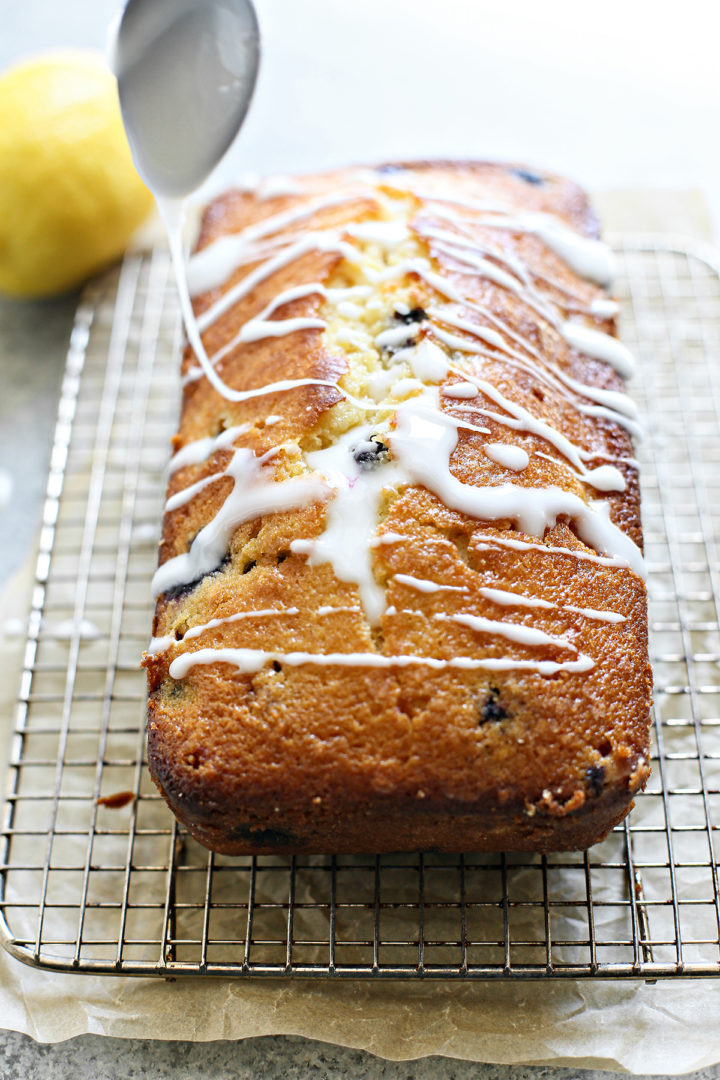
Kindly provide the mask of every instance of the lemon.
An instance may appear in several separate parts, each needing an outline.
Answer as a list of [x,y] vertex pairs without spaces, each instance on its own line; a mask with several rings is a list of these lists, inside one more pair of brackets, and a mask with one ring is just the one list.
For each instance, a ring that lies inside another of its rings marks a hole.
[[42,297],[62,293],[77,286],[98,269],[122,255],[131,236],[151,208],[153,198],[136,173],[121,120],[116,83],[101,55],[87,50],[45,54],[18,64],[0,77],[0,291],[18,297]]

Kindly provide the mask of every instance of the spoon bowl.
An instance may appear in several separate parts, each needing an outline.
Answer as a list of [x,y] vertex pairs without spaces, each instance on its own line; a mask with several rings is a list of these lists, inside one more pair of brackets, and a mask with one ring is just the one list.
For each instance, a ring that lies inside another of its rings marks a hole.
[[118,24],[114,49],[114,65],[123,119],[136,167],[149,188],[160,198],[179,198],[195,190],[211,173],[233,141],[244,120],[252,98],[259,66],[260,40],[256,14],[251,0],[128,0]]

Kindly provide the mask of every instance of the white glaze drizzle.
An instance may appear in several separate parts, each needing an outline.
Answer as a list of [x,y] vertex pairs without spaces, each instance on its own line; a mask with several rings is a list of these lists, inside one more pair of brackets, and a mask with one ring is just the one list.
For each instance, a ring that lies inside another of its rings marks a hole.
[[293,178],[282,175],[265,177],[261,179],[254,189],[255,197],[261,201],[302,194],[302,188]]
[[483,446],[484,451],[488,458],[500,465],[513,471],[522,471],[527,468],[529,461],[529,457],[526,451],[518,446],[501,443],[490,443]]
[[[565,637],[551,635],[524,624],[488,619],[471,612],[456,612],[452,613],[440,612],[429,615],[424,611],[412,609],[403,609],[399,612],[394,608],[388,608],[386,614],[400,614],[432,619],[436,621],[453,622],[471,629],[475,632],[504,637],[512,642],[533,647],[548,645],[577,652],[576,646]],[[542,607],[555,608],[553,604],[537,604],[527,603],[528,607]]]
[[619,613],[608,610],[603,610],[584,607],[578,607],[571,605],[564,605],[563,610],[583,616],[589,619],[611,623],[622,623],[627,621],[626,617]]
[[471,267],[482,277],[520,296],[523,292],[523,279],[503,269],[486,256],[490,255],[503,261],[507,261],[507,255],[480,244],[473,239],[467,239],[458,233],[429,226],[416,225],[417,231],[423,238],[437,241],[437,249],[454,259]]
[[[446,194],[413,188],[413,194],[430,204],[439,202],[464,207],[480,213],[484,216],[479,224],[513,231],[534,233],[579,276],[607,288],[615,277],[615,263],[611,249],[602,241],[582,236],[550,214],[532,213],[518,214],[517,210],[502,203],[465,199],[450,192]],[[485,215],[500,215],[501,221],[495,221]]]
[[[500,333],[496,330],[492,329],[458,316],[446,306],[443,310],[430,308],[428,312],[430,316],[457,328],[464,330],[470,333],[492,347],[518,359],[524,359],[516,351],[509,347]],[[482,310],[481,306],[464,301],[467,306]],[[463,338],[459,340],[469,344]]]
[[479,591],[484,597],[501,606],[518,606],[530,608],[557,609],[581,615],[592,620],[603,621],[611,623],[623,623],[627,621],[626,617],[619,613],[608,610],[602,610],[565,604],[556,604],[543,599],[494,588],[482,587]]
[[362,612],[361,606],[357,605],[344,605],[340,606],[326,605],[321,605],[316,610],[316,614],[323,616],[329,614],[353,614]]
[[176,641],[174,634],[169,634],[156,637],[152,637],[146,651],[149,656],[154,657],[167,651]]
[[593,668],[594,660],[582,654],[576,660],[562,662],[496,658],[457,657],[446,659],[408,655],[391,656],[372,652],[348,653],[315,653],[300,651],[286,653],[251,649],[217,648],[187,652],[175,658],[168,669],[171,677],[178,680],[184,679],[190,670],[197,665],[228,663],[244,674],[256,673],[271,661],[294,667],[307,665],[373,668],[398,668],[418,666],[437,670],[450,669],[462,671],[486,670],[497,671],[522,670],[533,671],[543,675],[551,675],[564,671],[571,673],[587,672]]
[[250,430],[251,424],[242,424],[224,430],[216,437],[209,436],[189,443],[176,452],[170,460],[167,471],[169,476],[189,465],[194,465],[203,463],[211,457],[218,450],[232,446],[236,438]]
[[354,318],[361,318],[363,314],[363,309],[356,303],[349,301],[341,301],[336,306],[336,310],[339,315],[345,318],[353,319]]
[[[200,252],[191,260],[190,272],[193,291],[201,291],[222,283],[234,269],[238,254],[247,255],[248,248],[258,240],[326,207],[340,204],[355,198],[355,193],[340,197],[328,197],[274,216],[246,229],[238,236],[222,238]],[[347,246],[329,236],[324,239],[316,235],[294,244],[270,261],[270,267],[259,267],[224,295],[199,321],[201,331],[256,283],[258,274],[263,278],[281,266],[305,253],[307,242],[325,251],[339,242],[342,254],[348,257]],[[532,220],[528,217],[520,221],[504,222],[502,227],[519,227],[542,234],[544,239],[561,237],[566,247],[570,244],[588,251],[606,251],[605,245],[579,236],[546,215],[534,215]],[[347,227],[348,233],[359,238],[371,239],[385,246],[395,246],[407,237],[407,228],[401,222],[365,222]],[[614,339],[593,330],[589,345],[595,356],[601,349],[605,360],[627,366],[629,355],[622,345],[618,351],[613,345]],[[474,267],[496,283],[518,292],[518,281],[484,258]],[[477,248],[475,242],[441,230],[429,230],[429,235],[435,235],[457,246]],[[568,331],[576,344],[578,339],[576,324],[567,324],[574,328]],[[547,316],[546,304],[541,302],[541,314]],[[581,274],[588,268],[574,266]],[[604,337],[612,344],[601,341]],[[499,257],[509,259],[500,252]]]
[[224,473],[233,480],[233,487],[215,516],[195,537],[188,552],[169,559],[159,567],[153,578],[153,593],[155,597],[168,590],[192,582],[217,569],[228,552],[233,533],[240,524],[266,514],[301,508],[310,502],[323,500],[328,494],[327,486],[319,476],[303,475],[279,482],[273,481],[263,468],[264,458],[258,458],[247,448],[236,449]]
[[174,645],[178,645],[187,640],[198,637],[205,632],[224,624],[237,622],[250,618],[264,618],[276,616],[285,616],[299,614],[299,609],[295,607],[288,608],[252,609],[221,618],[212,619],[206,623],[196,625],[190,628],[179,638],[172,634],[152,638],[147,651],[149,655],[154,656],[161,654]]
[[[568,376],[554,365],[547,365],[557,377],[556,379],[536,365],[519,356],[515,351],[504,346],[504,351],[518,361],[525,370],[561,393],[576,409],[590,416],[598,415],[618,423],[636,437],[640,435],[639,424],[633,419],[637,414],[637,407],[627,394],[612,390],[604,390],[598,387],[592,387]],[[448,334],[432,323],[434,336],[452,348],[465,352],[476,353],[493,358],[492,354],[455,335]],[[592,406],[585,406],[575,402],[559,384],[558,380],[576,392],[602,404],[602,408],[595,413]],[[464,320],[457,320],[453,323],[487,340],[492,332],[484,332],[484,328]],[[450,323],[452,317],[445,312],[430,312]],[[446,363],[446,369],[462,375],[462,369]],[[530,343],[516,336],[531,353],[536,354]],[[484,310],[470,301],[465,301],[466,306]],[[615,483],[625,483],[614,473]],[[456,394],[444,391],[444,396],[461,396]],[[591,457],[579,449],[580,454],[586,459]],[[469,393],[468,398],[478,395]],[[396,359],[400,359],[400,354],[396,354]]]
[[528,596],[524,594],[518,594],[505,590],[487,587],[481,587],[479,591],[481,595],[497,604],[505,606],[520,606],[530,608],[536,608],[551,609],[556,606],[552,603],[542,599]]
[[269,337],[279,337],[305,329],[324,329],[327,325],[324,320],[314,317],[299,317],[280,320],[270,320],[269,316],[278,308],[286,304],[313,294],[317,294],[335,302],[339,311],[343,305],[340,297],[345,296],[361,296],[366,293],[367,287],[355,286],[344,289],[329,289],[319,282],[309,282],[283,291],[271,300],[262,311],[242,325],[241,329],[230,341],[210,358],[214,367],[230,352],[240,344],[253,342]]
[[616,317],[619,313],[619,304],[612,299],[596,298],[591,301],[589,309],[589,313],[597,318],[608,319]]
[[500,222],[482,222],[487,226],[535,234],[578,275],[603,287],[609,288],[615,276],[615,261],[609,247],[601,241],[583,236],[564,225],[557,219],[549,215],[538,213],[530,213],[515,216]]
[[546,298],[542,297],[532,286],[520,267],[513,265],[516,275],[507,273],[486,257],[488,253],[507,262],[507,254],[496,253],[477,243],[455,233],[429,227],[418,227],[421,236],[437,241],[437,250],[456,261],[469,267],[481,276],[512,292],[557,330],[570,346],[594,358],[610,364],[618,373],[627,378],[635,371],[635,363],[630,350],[614,337],[599,330],[577,322],[562,321],[556,314]]
[[443,396],[451,399],[462,400],[471,400],[479,396],[479,391],[471,382],[461,382],[450,385],[444,388],[442,392]]
[[447,506],[475,518],[488,520],[508,519],[517,522],[523,531],[541,537],[562,515],[574,520],[581,540],[598,551],[607,551],[626,559],[633,570],[641,577],[644,573],[644,565],[640,551],[630,537],[610,521],[604,503],[590,506],[577,496],[560,488],[523,488],[510,484],[481,488],[462,483],[449,470],[448,461],[457,441],[457,432],[440,419],[440,414],[427,407],[427,394],[420,399],[412,399],[398,408],[395,429],[391,436],[391,445],[394,456],[412,483],[427,487]]
[[410,542],[412,538],[402,534],[392,531],[387,531],[381,535],[373,537],[371,541],[371,546],[375,546],[388,545],[397,543]]
[[[513,209],[504,207],[495,207],[491,213],[501,215],[500,221],[485,217],[475,225],[536,234],[579,275],[607,287],[614,276],[614,261],[611,250],[601,241],[581,236],[550,215],[534,213],[512,217]],[[455,249],[459,248],[494,257],[509,264],[531,295],[522,297],[538,306],[538,311],[556,325],[557,321],[552,309],[531,285],[527,270],[522,263],[507,253],[497,252],[480,243],[467,228],[468,221],[452,211],[435,206],[431,213],[452,223],[457,228],[455,232],[419,225],[420,233],[439,242],[441,250],[457,260],[472,265],[474,259],[466,255],[464,259]],[[615,301],[599,300],[587,310],[589,314],[599,317],[608,318],[616,314],[618,309]],[[577,298],[576,294],[556,282],[549,282],[553,287]],[[507,281],[504,286],[518,293],[518,286]]]
[[[578,412],[586,415],[601,416],[623,427],[635,438],[641,438],[642,430],[639,424],[628,416],[631,407],[621,400],[627,399],[627,395],[612,391],[605,391],[598,387],[594,393],[590,387],[585,396],[601,401],[607,401],[609,405],[587,405],[573,399],[557,381],[547,374],[539,377],[539,381],[547,384],[564,396]],[[493,359],[486,351],[468,343],[464,339],[448,334],[437,327],[433,326],[433,334],[451,347],[464,352],[476,353]],[[582,394],[584,385],[568,377],[563,377],[558,371],[558,379]],[[592,457],[605,456],[577,450],[586,461]],[[467,374],[464,369],[452,366],[451,370],[458,374]],[[622,404],[623,413],[609,406]],[[518,363],[525,370],[530,370],[530,365],[525,363]]]
[[538,216],[534,224],[531,220],[528,227],[574,271],[580,276],[608,289],[613,281],[616,271],[615,262],[611,249],[601,241],[582,236],[578,233],[562,225],[548,215]]
[[419,330],[418,324],[403,324],[398,327],[393,327],[378,334],[374,339],[374,343],[378,349],[397,347],[403,345],[417,337]]
[[550,425],[501,393],[493,384],[484,379],[465,373],[468,380],[510,415],[505,416],[493,411],[473,406],[476,411],[496,421],[504,426],[538,435],[553,446],[576,468],[582,479],[597,489],[605,491],[624,491],[626,486],[624,477],[620,471],[612,466],[603,466],[590,470],[585,465],[583,452],[565,436]]
[[262,618],[292,616],[301,613],[297,607],[292,606],[285,608],[254,609],[235,613],[229,616],[213,619],[203,624],[196,625],[188,629],[183,636],[182,641],[195,638],[210,630],[229,623],[233,623],[251,618]]
[[[512,292],[538,316],[557,330],[561,325],[553,307],[529,282],[521,279],[519,268],[516,275],[510,274],[500,268],[483,254],[476,254],[476,252],[486,252],[496,258],[500,256],[492,249],[480,248],[476,245],[466,241],[457,243],[463,239],[452,232],[443,235],[455,238],[453,243],[449,239],[436,243],[435,248],[439,253],[448,257],[467,269],[453,271],[482,277]],[[420,234],[425,235],[434,230],[426,230]]]
[[[222,249],[225,243],[236,249],[233,270],[259,263],[289,246],[293,241],[293,237],[286,234],[280,234],[255,243],[251,243],[238,247],[239,237],[235,235],[224,236],[211,244],[208,248],[204,248],[192,254],[186,263],[187,282],[190,296],[194,297],[204,294],[206,281],[210,281],[220,274],[216,269],[216,261],[222,258]],[[208,290],[218,287],[209,283]],[[220,249],[216,252],[215,245]],[[208,275],[213,274],[212,279]]]
[[640,425],[627,418],[620,417],[615,411],[604,406],[600,405],[589,406],[585,405],[579,407],[581,412],[590,416],[602,418],[618,424],[623,427],[638,441],[642,438],[642,429]]
[[605,333],[577,322],[565,322],[562,326],[561,331],[564,338],[572,347],[594,359],[598,359],[610,364],[619,374],[626,378],[631,377],[635,370],[635,361],[629,350],[617,339]]
[[318,283],[311,283],[283,291],[276,297],[256,316],[243,325],[239,335],[239,342],[254,342],[270,336],[274,337],[283,336],[301,329],[323,329],[327,326],[324,320],[314,317],[301,317],[270,321],[269,317],[279,307],[296,300],[318,292],[325,294],[326,290]]
[[397,381],[391,388],[390,393],[393,398],[401,399],[407,397],[408,395],[417,391],[422,391],[424,387],[422,381],[412,378],[405,378]]
[[[422,579],[411,575],[403,574],[394,574],[394,580],[398,583],[406,586],[422,593],[429,594],[440,592],[454,592],[467,593],[467,587],[439,583],[426,579]],[[407,539],[403,537],[400,539]]]
[[[284,608],[253,609],[236,613],[225,617],[212,619],[206,623],[196,625],[190,628],[179,638],[172,634],[151,638],[150,644],[147,651],[149,655],[156,656],[166,651],[172,646],[200,636],[204,633],[225,624],[238,622],[246,619],[291,616],[300,615],[300,609],[294,606]],[[317,614],[323,617],[330,614],[358,613],[362,610],[360,606],[344,606],[322,605],[316,609],[304,612],[305,615]]]
[[[547,634],[531,627],[483,618],[470,613],[434,613],[432,619],[455,622],[475,631],[502,636],[518,643],[534,646],[548,644],[578,652],[576,647],[566,639]],[[151,656],[157,656],[184,641],[194,639],[219,626],[250,619],[296,616],[301,610],[292,606],[285,608],[251,609],[190,627],[180,639],[173,634],[151,639],[147,652]],[[627,622],[626,617],[616,612],[556,604],[541,599],[492,588],[481,588],[478,592],[498,605],[564,610],[594,620],[616,623]],[[452,591],[467,593],[467,587],[446,585],[397,573],[394,580],[424,594]],[[333,614],[360,613],[363,609],[356,605],[340,606],[322,605],[313,611],[307,611],[306,615],[316,614],[322,616]],[[401,614],[426,617],[424,612],[402,609]],[[393,607],[387,607],[384,614],[394,616],[399,612]]]
[[514,642],[525,645],[532,646],[550,645],[576,652],[577,648],[564,638],[550,635],[533,627],[494,620],[472,614],[459,613],[447,615],[443,614],[437,617],[468,627],[474,631],[494,635],[502,636]]
[[523,541],[514,538],[502,537],[497,537],[490,534],[476,534],[475,539],[481,542],[474,545],[478,550],[485,550],[489,547],[495,546],[504,547],[519,551],[536,550],[544,554],[557,554],[570,556],[580,561],[586,561],[613,568],[628,568],[632,565],[628,559],[618,556],[607,556],[595,555],[559,546]]
[[423,339],[413,347],[396,352],[393,358],[395,362],[407,362],[416,378],[424,382],[439,383],[448,375],[449,366],[446,354],[436,345],[427,339]]
[[363,425],[350,430],[327,449],[306,453],[306,462],[315,473],[323,476],[326,484],[334,490],[334,497],[328,507],[325,529],[319,537],[312,539],[295,539],[289,546],[294,553],[307,555],[310,565],[331,564],[336,577],[340,580],[357,584],[363,607],[371,624],[377,624],[385,609],[385,591],[374,579],[370,542],[377,529],[379,505],[383,489],[396,479],[396,467],[386,464],[365,472],[355,460],[351,449],[366,441],[377,431],[372,425]]
[[348,262],[357,262],[358,250],[330,233],[326,234],[319,232],[305,235],[258,266],[225,292],[213,305],[199,316],[196,321],[199,332],[203,332],[235,304],[250,293],[259,284],[304,255],[314,251],[333,252],[342,255]]
[[582,396],[601,404],[614,413],[612,419],[617,423],[623,425],[628,419],[633,422],[628,428],[633,435],[640,431],[639,426],[635,421],[638,415],[637,406],[630,396],[622,392],[596,387],[580,382],[558,368],[553,367],[553,371],[562,382]]
[[223,285],[238,267],[248,260],[246,256],[255,254],[254,248],[258,241],[278,232],[325,209],[338,206],[354,200],[357,196],[353,193],[323,197],[266,218],[237,234],[222,236],[191,256],[188,262],[188,285],[191,295],[195,296]]
[[406,224],[400,220],[388,221],[373,221],[350,225],[345,227],[345,231],[352,237],[378,245],[385,251],[389,251],[398,246],[408,239],[411,234]]
[[[311,282],[281,292],[260,312],[241,326],[240,330],[220,349],[208,359],[214,368],[230,353],[241,344],[254,342],[269,337],[281,337],[301,330],[326,328],[326,321],[312,316],[303,316],[278,320],[270,320],[268,316],[285,304],[313,294],[318,294],[335,302],[339,310],[343,306],[341,296],[363,296],[369,287],[355,286],[343,289],[329,289],[319,282]],[[205,372],[202,366],[190,370],[184,379],[184,385],[202,377]],[[223,395],[230,400],[240,400],[235,392],[226,387],[223,391]]]
[[[617,414],[610,417],[609,411],[606,417],[624,426],[632,435],[639,435],[639,426],[636,422],[637,408],[630,396],[622,392],[608,390],[580,382],[549,361],[542,361],[540,355],[528,339],[518,333],[482,305],[460,298],[464,306],[477,311],[492,322],[537,360],[545,365],[542,367],[523,356],[505,342],[501,334],[455,315],[448,309],[430,309],[428,314],[433,317],[470,333],[502,352],[524,370],[563,395],[578,411],[583,411],[581,407],[565,388],[569,388],[576,394],[600,403]],[[433,325],[433,332],[452,347],[461,351],[493,358],[492,354],[455,335],[450,335]]]
[[167,499],[164,508],[165,513],[171,512],[185,505],[189,502],[198,494],[208,486],[224,478],[227,473],[223,472],[215,473],[201,479],[174,494]]

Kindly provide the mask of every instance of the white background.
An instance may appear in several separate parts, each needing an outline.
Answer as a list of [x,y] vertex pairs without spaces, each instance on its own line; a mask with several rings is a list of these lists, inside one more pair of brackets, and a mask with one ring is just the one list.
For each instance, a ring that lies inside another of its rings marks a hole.
[[[711,0],[358,0],[256,0],[265,42],[256,98],[245,127],[222,172],[220,182],[241,171],[282,172],[356,161],[446,155],[523,161],[571,175],[589,188],[642,186],[703,188],[720,223],[720,4]],[[18,53],[55,45],[103,45],[105,28],[118,0],[0,0],[4,41],[12,41],[12,56],[0,41],[0,63],[5,64]]]

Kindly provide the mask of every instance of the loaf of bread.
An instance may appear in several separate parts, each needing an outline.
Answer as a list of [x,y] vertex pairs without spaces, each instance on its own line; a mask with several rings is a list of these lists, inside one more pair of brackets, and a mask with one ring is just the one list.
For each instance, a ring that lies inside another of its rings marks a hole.
[[149,679],[148,749],[151,775],[176,816],[202,844],[220,853],[362,853],[428,849],[446,852],[583,849],[602,838],[627,812],[648,774],[650,679],[637,468],[632,448],[636,409],[622,389],[633,359],[615,336],[616,304],[606,296],[612,264],[583,191],[562,178],[499,164],[434,162],[382,166],[270,181],[222,195],[207,210],[188,272],[198,325],[218,380],[213,387],[188,348],[183,363],[184,399],[172,459],[155,591],[157,606],[151,645],[144,659]]

